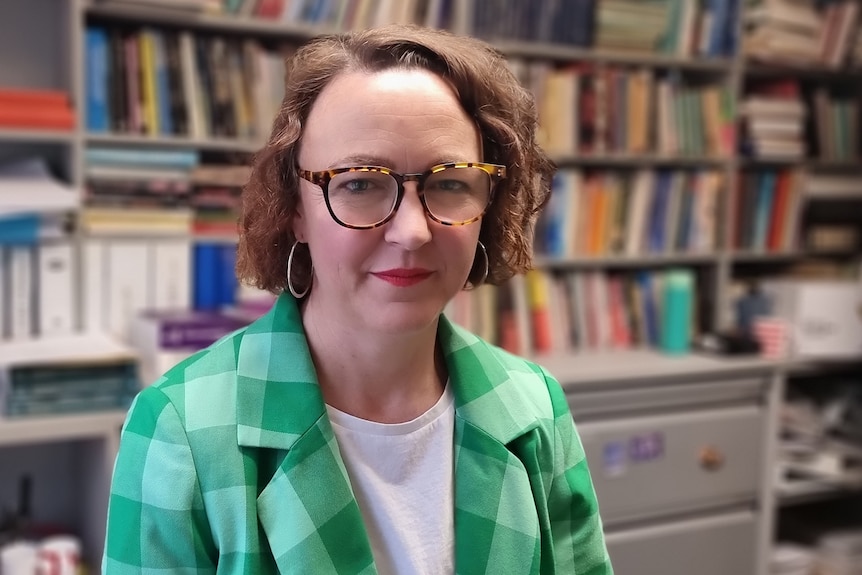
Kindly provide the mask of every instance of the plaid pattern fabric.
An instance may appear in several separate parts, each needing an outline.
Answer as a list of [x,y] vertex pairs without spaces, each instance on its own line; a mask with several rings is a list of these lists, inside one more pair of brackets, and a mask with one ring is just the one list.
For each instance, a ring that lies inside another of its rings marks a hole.
[[[364,525],[325,409],[295,301],[285,293],[266,316],[181,363],[137,396],[124,427],[112,485],[103,572],[110,574],[265,574],[270,573],[377,574]],[[491,346],[441,317],[439,333],[455,398],[455,535],[456,571],[460,574],[549,574],[604,575],[612,573],[587,464],[561,388],[542,368]]]

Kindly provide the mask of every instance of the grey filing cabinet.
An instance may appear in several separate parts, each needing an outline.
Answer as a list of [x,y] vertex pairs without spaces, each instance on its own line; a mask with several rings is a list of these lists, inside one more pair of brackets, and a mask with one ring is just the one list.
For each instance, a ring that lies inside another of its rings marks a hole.
[[762,572],[762,534],[769,530],[763,504],[765,480],[769,475],[769,391],[772,371],[760,362],[731,362],[702,357],[670,358],[646,352],[640,361],[627,359],[624,366],[612,355],[587,359],[590,364],[546,364],[563,385],[584,446],[599,501],[609,552],[617,575],[754,575]]

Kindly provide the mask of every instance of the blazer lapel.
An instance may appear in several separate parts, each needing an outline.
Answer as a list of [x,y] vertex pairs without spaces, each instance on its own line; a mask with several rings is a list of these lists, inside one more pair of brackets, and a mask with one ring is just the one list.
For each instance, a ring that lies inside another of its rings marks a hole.
[[237,398],[237,439],[240,446],[278,450],[273,474],[257,496],[257,514],[281,574],[310,572],[340,574],[376,574],[367,534],[323,402],[295,299],[284,293],[270,312],[249,326],[241,339],[237,353],[237,376],[239,391]]
[[439,339],[445,355],[456,406],[455,453],[455,528],[456,572],[461,575],[495,573],[518,574],[538,573],[540,537],[538,518],[529,475],[523,464],[512,452],[509,445],[537,427],[536,421],[511,408],[533,400],[518,390],[518,380],[521,375],[536,376],[533,372],[525,373],[522,361],[512,363],[512,368],[520,367],[520,374],[502,363],[483,341],[450,323],[445,317],[441,317]]
[[323,574],[377,574],[369,543],[360,512],[353,493],[328,419],[324,416],[294,444],[257,500],[258,514],[280,573],[307,573],[311,570]]

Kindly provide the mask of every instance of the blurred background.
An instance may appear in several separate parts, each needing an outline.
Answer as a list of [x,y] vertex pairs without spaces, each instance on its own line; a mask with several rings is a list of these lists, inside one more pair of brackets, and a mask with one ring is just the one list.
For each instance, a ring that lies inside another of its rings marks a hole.
[[535,270],[500,287],[484,286],[458,296],[445,311],[451,318],[510,351],[538,360],[562,382],[580,430],[598,493],[613,562],[619,575],[862,574],[862,168],[859,161],[862,57],[858,1],[839,0],[0,0],[0,574],[15,573],[33,555],[81,558],[81,569],[99,569],[108,489],[121,426],[131,398],[173,364],[265,313],[275,296],[238,285],[234,274],[239,196],[253,155],[267,138],[283,92],[285,57],[316,34],[408,21],[492,41],[536,100],[541,119],[537,135],[558,166],[552,198],[535,229]]

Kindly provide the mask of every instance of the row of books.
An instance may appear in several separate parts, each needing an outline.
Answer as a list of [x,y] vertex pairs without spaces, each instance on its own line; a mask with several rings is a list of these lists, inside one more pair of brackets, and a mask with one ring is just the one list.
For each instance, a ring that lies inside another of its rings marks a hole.
[[646,254],[703,253],[717,249],[716,231],[717,211],[723,185],[722,173],[711,171],[663,171],[641,170],[635,172],[562,170],[555,175],[550,203],[542,215],[536,229],[536,248],[539,253],[554,257],[613,255],[637,256]]
[[737,181],[738,185],[734,193],[733,203],[735,207],[733,237],[733,247],[737,249],[770,252],[790,251],[796,247],[800,214],[800,205],[803,195],[804,179],[799,171],[791,170],[776,171],[766,170],[761,172],[747,172],[740,175]]
[[[581,272],[557,274],[534,270],[523,276],[517,276],[500,287],[483,286],[475,290],[461,293],[446,308],[447,317],[513,353],[525,355],[562,354],[583,351],[660,347],[666,323],[664,299],[667,274],[678,272],[642,271],[629,273]],[[685,329],[691,334],[699,332],[697,306],[693,301],[687,314],[689,322]]]
[[823,65],[834,68],[843,67],[850,59],[855,66],[862,62],[859,58],[862,53],[862,40],[857,33],[860,6],[856,0],[763,0],[748,10],[745,17],[747,29],[743,44],[745,54],[758,60],[794,65]]
[[665,154],[727,156],[733,153],[735,128],[734,99],[727,87],[716,85],[688,86],[675,74],[655,76],[651,70],[586,64],[572,65],[555,69],[547,62],[510,59],[510,65],[514,73],[534,94],[540,114],[539,141],[548,151],[555,154],[600,153],[641,154],[651,152]]
[[814,91],[813,100],[819,158],[827,160],[857,160],[860,156],[859,134],[860,124],[860,101],[856,98],[846,98],[832,97],[825,88],[819,87]]
[[224,0],[218,8],[222,13],[264,18],[296,25],[308,25],[340,30],[355,30],[392,23],[414,23],[437,28],[444,28],[489,39],[533,41],[580,46],[593,46],[614,50],[647,50],[682,56],[727,56],[734,53],[736,41],[733,25],[738,7],[738,0],[652,0],[648,2],[625,0],[578,0],[563,2],[544,0],[525,2],[509,0]]
[[267,50],[257,41],[249,39],[242,40],[152,28],[130,29],[113,27],[89,26],[86,32],[86,126],[89,131],[201,138],[214,136],[263,141],[268,135],[282,98],[284,54]]
[[[178,5],[211,13],[266,19],[296,26],[308,26],[338,30],[358,30],[393,23],[413,23],[496,40],[521,40],[617,50],[652,51],[686,57],[697,55],[710,57],[729,56],[735,53],[737,42],[735,23],[740,0],[651,0],[647,2],[628,0],[575,0],[564,2],[553,0],[538,0],[527,2],[516,0],[184,0]],[[171,5],[165,0],[108,0],[113,4],[141,3],[156,6]]]

